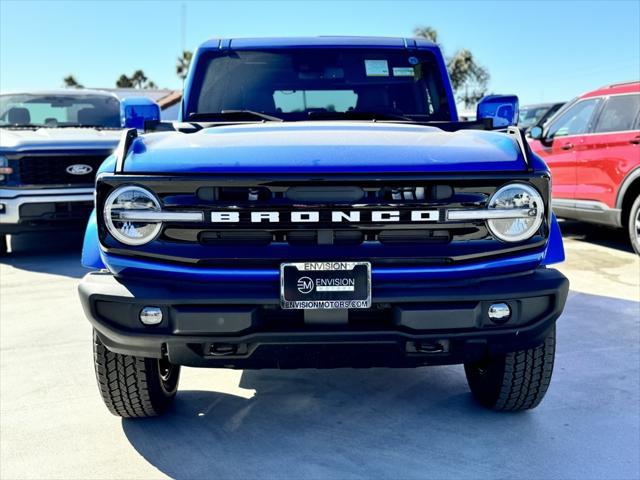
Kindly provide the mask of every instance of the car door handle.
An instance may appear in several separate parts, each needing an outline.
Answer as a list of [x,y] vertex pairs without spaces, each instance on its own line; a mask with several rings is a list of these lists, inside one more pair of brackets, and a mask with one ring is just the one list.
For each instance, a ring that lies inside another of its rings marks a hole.
[[640,136],[639,136],[630,140],[629,143],[637,145],[640,144]]
[[574,145],[572,143],[568,143],[562,146],[561,147],[562,150],[570,150],[574,148]]

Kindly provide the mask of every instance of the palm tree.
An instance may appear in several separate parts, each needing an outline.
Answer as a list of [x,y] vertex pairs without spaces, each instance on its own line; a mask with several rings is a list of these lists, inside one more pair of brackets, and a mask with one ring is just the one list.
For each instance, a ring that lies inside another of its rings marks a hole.
[[148,89],[156,89],[159,87],[153,81],[148,79],[143,70],[136,70],[130,77],[123,73],[117,80],[115,85],[119,88],[125,88]]
[[184,50],[181,55],[177,58],[176,67],[176,74],[184,81],[186,78],[193,54],[192,51]]
[[438,35],[435,29],[429,26],[422,26],[420,27],[416,27],[413,32],[415,36],[425,38],[437,44],[437,39]]
[[75,78],[72,74],[69,75],[63,78],[63,81],[66,87],[75,88],[83,88],[83,85],[79,84],[79,83]]
[[130,78],[124,74],[122,74],[118,79],[116,82],[116,86],[119,88],[132,88],[133,84]]
[[[477,63],[472,53],[467,49],[460,49],[454,53],[452,57],[446,57],[447,67],[453,88],[457,96],[458,101],[462,102],[468,108],[472,106],[476,103],[486,94],[487,86],[490,76],[486,68]],[[438,34],[436,30],[429,26],[421,26],[414,29],[414,35],[425,38],[437,43]]]
[[136,70],[130,78],[132,83],[134,87],[140,89],[145,87],[145,83],[148,79],[142,70]]

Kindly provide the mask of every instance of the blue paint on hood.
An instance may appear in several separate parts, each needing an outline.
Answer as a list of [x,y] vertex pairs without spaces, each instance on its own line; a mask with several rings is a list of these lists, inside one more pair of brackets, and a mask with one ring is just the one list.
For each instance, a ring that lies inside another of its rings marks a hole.
[[526,166],[522,155],[513,139],[504,133],[470,130],[446,132],[434,127],[390,123],[332,122],[309,122],[250,124],[212,127],[195,133],[161,132],[148,134],[136,139],[125,161],[124,171],[128,173],[171,174],[313,173],[403,173],[524,171]]

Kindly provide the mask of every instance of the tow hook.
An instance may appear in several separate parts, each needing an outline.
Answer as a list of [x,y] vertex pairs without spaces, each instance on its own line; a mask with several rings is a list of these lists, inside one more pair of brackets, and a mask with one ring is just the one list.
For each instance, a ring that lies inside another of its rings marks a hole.
[[443,340],[441,341],[417,342],[413,342],[413,349],[415,353],[429,354],[433,354],[444,353],[449,351],[449,340]]
[[215,343],[210,345],[209,354],[213,356],[225,356],[232,355],[236,353],[238,349],[237,345],[230,344],[226,343]]

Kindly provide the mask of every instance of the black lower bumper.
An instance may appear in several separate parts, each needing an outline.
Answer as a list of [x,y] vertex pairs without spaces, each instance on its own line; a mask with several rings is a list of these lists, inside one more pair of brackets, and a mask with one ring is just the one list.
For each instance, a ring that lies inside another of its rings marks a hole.
[[17,215],[13,214],[13,222],[0,222],[0,234],[7,234],[16,235],[22,233],[76,229],[85,227],[93,208],[93,201],[68,201],[64,202],[50,201],[37,203],[26,203],[17,207]]
[[[191,366],[241,368],[269,368],[411,366],[460,363],[479,359],[488,353],[502,353],[534,347],[541,343],[563,310],[569,287],[568,280],[555,269],[539,269],[530,273],[498,279],[487,279],[462,285],[441,285],[394,298],[374,298],[371,309],[344,312],[281,310],[277,299],[216,297],[214,292],[188,290],[177,282],[119,279],[107,273],[96,272],[86,275],[79,288],[84,310],[105,345],[113,352],[155,358],[167,355],[172,363]],[[162,323],[155,326],[144,326],[139,320],[140,310],[146,306],[159,307],[163,313]],[[508,303],[512,313],[508,319],[499,323],[491,320],[487,313],[490,305],[498,302]]]

